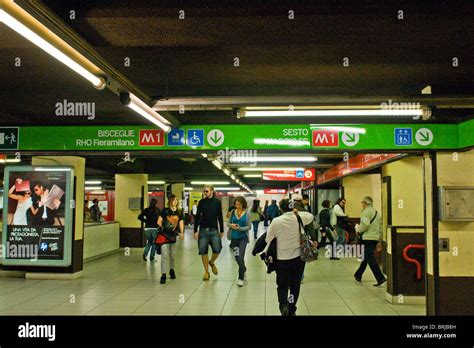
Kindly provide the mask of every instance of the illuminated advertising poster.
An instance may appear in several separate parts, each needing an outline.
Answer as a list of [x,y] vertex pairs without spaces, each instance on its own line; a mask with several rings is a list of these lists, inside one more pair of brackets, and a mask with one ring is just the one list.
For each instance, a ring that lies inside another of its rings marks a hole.
[[5,168],[5,186],[3,217],[2,254],[4,265],[36,266],[67,266],[71,265],[72,217],[74,205],[72,200],[73,186],[72,182],[73,174],[73,169],[69,167],[41,166],[13,166]]

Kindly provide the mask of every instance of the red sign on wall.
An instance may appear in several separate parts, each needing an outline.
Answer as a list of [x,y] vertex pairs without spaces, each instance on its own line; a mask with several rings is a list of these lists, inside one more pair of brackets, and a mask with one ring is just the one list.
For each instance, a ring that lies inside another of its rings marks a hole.
[[287,192],[287,190],[285,189],[264,189],[264,194],[286,194]]
[[313,147],[338,147],[339,145],[339,133],[338,131],[330,130],[313,130],[312,133],[312,141]]
[[164,146],[164,131],[162,130],[140,130],[139,135],[139,145],[142,146]]
[[264,171],[262,176],[263,180],[282,181],[311,181],[315,180],[315,168],[306,168],[308,169],[292,170],[280,170]]

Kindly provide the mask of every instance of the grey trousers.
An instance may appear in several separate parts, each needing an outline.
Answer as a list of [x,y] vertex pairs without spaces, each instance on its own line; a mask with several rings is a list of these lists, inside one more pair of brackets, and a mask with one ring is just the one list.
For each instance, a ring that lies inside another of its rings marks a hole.
[[170,269],[174,269],[175,263],[175,256],[177,247],[177,243],[170,243],[168,244],[163,244],[161,247],[161,270],[162,274],[164,274],[168,273]]

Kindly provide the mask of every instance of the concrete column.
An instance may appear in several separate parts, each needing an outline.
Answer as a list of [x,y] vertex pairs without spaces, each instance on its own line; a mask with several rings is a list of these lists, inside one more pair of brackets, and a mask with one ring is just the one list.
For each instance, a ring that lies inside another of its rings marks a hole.
[[403,251],[407,245],[425,245],[424,178],[423,157],[411,157],[387,164],[382,167],[383,197],[382,205],[384,238],[387,251],[386,255],[387,293],[386,299],[390,302],[396,304],[425,304],[425,253],[424,249],[413,249],[408,252],[408,256],[417,256],[422,260],[421,267],[421,279],[417,279],[416,266],[404,260]]
[[144,206],[148,204],[148,174],[115,174],[115,220],[119,222],[120,226],[120,247],[143,247],[145,243],[144,235],[141,222],[137,218]]
[[[448,187],[452,186],[474,188],[474,150],[457,153],[436,153],[433,168],[436,172],[434,177],[433,194],[433,221],[432,232],[429,240],[430,244],[428,275],[428,305],[427,309],[429,315],[472,315],[474,311],[474,299],[472,295],[474,291],[474,221],[441,221],[438,214],[439,198],[437,191],[439,187]],[[474,218],[474,204],[472,198],[472,193],[465,193],[463,201],[456,210]],[[449,246],[445,252],[439,246],[440,239],[447,240]],[[453,200],[451,204],[457,204]]]
[[345,212],[352,218],[360,218],[362,207],[360,203],[365,196],[371,196],[374,201],[374,207],[380,214],[381,206],[381,176],[378,174],[353,174],[342,179],[342,184],[344,192],[344,197],[346,200]]

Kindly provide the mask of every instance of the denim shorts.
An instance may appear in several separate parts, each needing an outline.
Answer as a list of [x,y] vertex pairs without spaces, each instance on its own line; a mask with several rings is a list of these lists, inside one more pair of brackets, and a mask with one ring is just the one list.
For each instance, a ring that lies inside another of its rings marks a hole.
[[210,245],[214,254],[220,253],[222,249],[222,244],[220,234],[218,230],[212,229],[200,229],[199,234],[198,241],[199,255],[208,255],[208,249],[209,245]]

